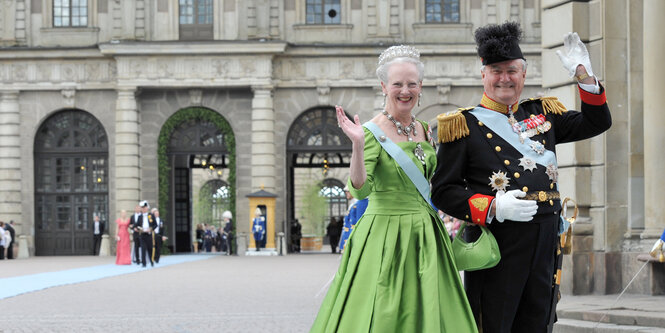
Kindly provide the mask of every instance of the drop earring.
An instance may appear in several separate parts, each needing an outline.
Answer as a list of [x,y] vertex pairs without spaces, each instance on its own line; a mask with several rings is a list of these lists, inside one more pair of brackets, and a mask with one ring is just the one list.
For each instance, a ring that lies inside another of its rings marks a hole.
[[386,96],[387,96],[384,92],[383,94],[383,99],[382,108],[385,108],[386,104]]
[[417,106],[420,107],[421,103],[422,95],[422,93],[419,93],[418,98]]

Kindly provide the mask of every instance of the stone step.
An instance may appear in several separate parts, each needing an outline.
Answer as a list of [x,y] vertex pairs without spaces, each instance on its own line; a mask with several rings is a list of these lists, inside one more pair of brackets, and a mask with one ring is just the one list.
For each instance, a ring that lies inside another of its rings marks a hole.
[[631,325],[621,325],[610,323],[598,323],[595,321],[590,321],[573,319],[559,318],[558,322],[554,326],[553,332],[556,333],[665,333],[665,328]]
[[665,329],[665,321],[664,310],[659,308],[652,311],[638,310],[626,308],[613,308],[608,310],[604,309],[584,310],[559,310],[557,313],[559,319],[570,319],[597,323],[602,319],[603,323],[625,326],[632,326],[651,327]]

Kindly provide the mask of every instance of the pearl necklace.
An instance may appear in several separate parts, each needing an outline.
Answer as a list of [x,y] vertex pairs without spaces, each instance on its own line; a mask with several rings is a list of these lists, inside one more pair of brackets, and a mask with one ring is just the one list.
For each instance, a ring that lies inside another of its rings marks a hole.
[[389,114],[386,110],[381,111],[387,118],[393,122],[397,129],[397,134],[399,135],[403,135],[407,136],[408,141],[413,141],[413,138],[411,136],[411,132],[415,137],[417,134],[415,127],[416,125],[415,118],[412,114],[411,117],[411,122],[408,126],[404,127],[399,121],[395,120],[393,116]]

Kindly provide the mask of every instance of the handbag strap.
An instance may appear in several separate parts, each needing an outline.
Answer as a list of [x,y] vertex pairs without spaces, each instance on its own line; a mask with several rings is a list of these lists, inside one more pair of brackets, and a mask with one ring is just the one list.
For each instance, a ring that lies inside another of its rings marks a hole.
[[395,160],[416,187],[425,201],[429,204],[430,187],[429,183],[414,163],[399,146],[390,140],[379,127],[379,126],[370,121],[368,121],[362,125],[372,132],[376,139],[387,153]]

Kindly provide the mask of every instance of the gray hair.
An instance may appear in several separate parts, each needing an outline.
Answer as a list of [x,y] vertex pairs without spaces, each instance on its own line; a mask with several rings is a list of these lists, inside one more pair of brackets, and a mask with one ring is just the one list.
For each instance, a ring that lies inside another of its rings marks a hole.
[[380,81],[384,83],[384,84],[388,83],[388,70],[391,65],[397,63],[410,63],[415,64],[418,71],[419,81],[422,81],[424,77],[424,64],[420,61],[416,59],[408,57],[399,57],[392,60],[384,64],[379,66],[376,70],[376,74]]
[[[523,71],[526,72],[527,68],[527,61],[524,59],[519,59],[522,63]],[[486,66],[490,66],[488,65],[482,65],[481,67],[481,71],[484,72],[486,67]]]

